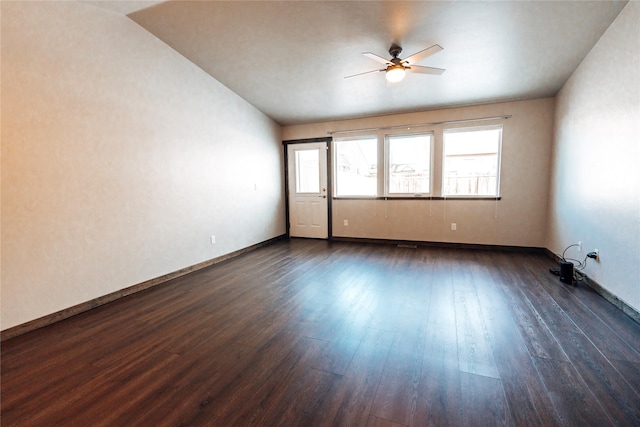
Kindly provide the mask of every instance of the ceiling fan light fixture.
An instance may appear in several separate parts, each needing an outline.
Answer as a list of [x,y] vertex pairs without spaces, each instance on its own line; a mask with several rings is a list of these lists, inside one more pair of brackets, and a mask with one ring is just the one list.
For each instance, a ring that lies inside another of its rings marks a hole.
[[399,82],[404,79],[406,72],[404,66],[400,65],[401,64],[397,64],[387,68],[385,75],[388,82],[393,83]]

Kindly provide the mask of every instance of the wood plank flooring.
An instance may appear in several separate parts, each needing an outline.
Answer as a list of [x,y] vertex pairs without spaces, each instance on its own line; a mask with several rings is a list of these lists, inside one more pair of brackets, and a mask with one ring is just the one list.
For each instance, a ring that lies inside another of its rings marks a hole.
[[393,246],[295,239],[282,241],[2,343],[1,356],[1,421],[3,426],[224,426],[247,425],[272,426],[579,426],[640,426],[640,326],[585,286],[567,286],[548,272],[552,261],[540,254],[436,248],[399,248]]

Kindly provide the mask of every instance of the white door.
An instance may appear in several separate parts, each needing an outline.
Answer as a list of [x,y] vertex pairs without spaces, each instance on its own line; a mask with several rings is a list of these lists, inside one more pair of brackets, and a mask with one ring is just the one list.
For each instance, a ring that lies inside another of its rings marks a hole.
[[328,235],[327,149],[327,143],[322,142],[318,143],[311,143],[291,144],[287,145],[288,169],[290,236],[327,239]]

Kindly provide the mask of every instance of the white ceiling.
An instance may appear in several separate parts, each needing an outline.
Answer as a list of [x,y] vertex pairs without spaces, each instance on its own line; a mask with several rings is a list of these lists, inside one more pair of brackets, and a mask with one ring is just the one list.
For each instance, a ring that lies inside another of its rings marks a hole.
[[[626,4],[621,1],[496,2],[404,1],[169,1],[148,7],[145,1],[126,12],[128,16],[259,109],[282,125],[297,124],[509,100],[517,100],[554,96]],[[442,76],[410,74],[400,84],[388,85],[382,72],[346,79],[350,75],[383,67],[360,53],[370,51],[386,58],[393,41],[403,47],[402,58],[437,43],[445,50],[422,61],[420,65],[447,68]]]

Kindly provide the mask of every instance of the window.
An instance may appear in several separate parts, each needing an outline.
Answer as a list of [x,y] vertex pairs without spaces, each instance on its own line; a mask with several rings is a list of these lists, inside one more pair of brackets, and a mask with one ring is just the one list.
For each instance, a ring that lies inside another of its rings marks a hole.
[[442,196],[464,196],[497,197],[499,190],[499,170],[502,126],[467,129],[444,130],[443,181]]
[[431,134],[422,134],[420,135],[393,135],[387,136],[387,195],[393,196],[402,195],[408,195],[417,196],[430,194],[432,136]]
[[[396,198],[440,197],[498,198],[500,190],[500,164],[502,137],[502,125],[489,125],[477,127],[449,129],[407,134],[383,134],[382,129],[374,135],[334,139],[333,149],[334,171],[334,197],[353,197],[374,198],[378,196]],[[434,179],[440,189],[433,189],[433,170],[442,171],[441,178]],[[443,154],[440,159],[434,159],[433,153],[441,150]],[[435,132],[442,137],[442,147],[440,141]],[[437,160],[443,162],[434,165]]]
[[335,140],[335,196],[340,197],[350,196],[371,197],[377,195],[377,137],[360,137],[362,138]]

